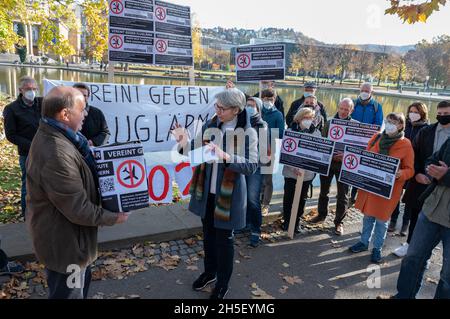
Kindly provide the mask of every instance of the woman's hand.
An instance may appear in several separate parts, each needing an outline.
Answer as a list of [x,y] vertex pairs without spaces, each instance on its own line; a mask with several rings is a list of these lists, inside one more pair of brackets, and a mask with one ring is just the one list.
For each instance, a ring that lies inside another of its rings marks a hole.
[[401,177],[401,173],[399,170],[396,174],[396,178],[397,180]]
[[128,213],[120,213],[119,212],[118,217],[116,221],[116,224],[121,224],[125,223],[128,219],[128,217],[132,214]]
[[225,152],[218,146],[215,144],[211,142],[207,145],[207,146],[210,152],[211,152],[216,155],[219,159],[220,160],[227,162],[231,159],[231,156]]
[[189,133],[185,128],[178,124],[176,124],[172,130],[171,132],[175,139],[177,143],[178,143],[182,146],[185,146],[187,143],[188,145],[189,137]]
[[296,172],[297,177],[299,177],[303,176],[304,172],[302,169],[296,169],[295,174]]

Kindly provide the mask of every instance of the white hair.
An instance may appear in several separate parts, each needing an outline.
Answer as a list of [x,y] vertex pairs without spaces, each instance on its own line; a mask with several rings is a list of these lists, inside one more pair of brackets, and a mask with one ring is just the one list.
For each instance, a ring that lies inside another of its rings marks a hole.
[[223,91],[217,94],[216,97],[217,101],[225,108],[239,108],[241,112],[242,111],[243,111],[246,105],[246,98],[244,93],[238,89],[234,88],[231,88]]
[[354,103],[352,99],[350,98],[345,98],[341,100],[339,104],[340,105],[344,103],[347,103],[353,110],[354,106]]
[[368,82],[364,83],[361,87],[361,89],[367,87],[365,88],[369,88],[372,93],[374,89],[374,88],[372,84]]

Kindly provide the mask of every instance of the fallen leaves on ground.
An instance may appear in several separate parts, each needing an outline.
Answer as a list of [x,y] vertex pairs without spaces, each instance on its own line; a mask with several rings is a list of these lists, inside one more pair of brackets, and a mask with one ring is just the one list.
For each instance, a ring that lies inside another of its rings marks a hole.
[[301,279],[297,276],[289,276],[281,274],[280,275],[283,279],[285,281],[291,285],[299,284],[303,284],[303,280]]
[[433,278],[427,277],[426,280],[427,283],[429,283],[437,285],[439,284],[439,280]]
[[254,282],[251,286],[252,290],[253,289],[251,293],[252,293],[252,299],[275,299],[274,297],[266,293],[265,291],[258,287],[259,286],[255,283]]
[[287,286],[283,286],[283,287],[279,289],[279,292],[282,294],[286,294],[288,289],[290,288]]

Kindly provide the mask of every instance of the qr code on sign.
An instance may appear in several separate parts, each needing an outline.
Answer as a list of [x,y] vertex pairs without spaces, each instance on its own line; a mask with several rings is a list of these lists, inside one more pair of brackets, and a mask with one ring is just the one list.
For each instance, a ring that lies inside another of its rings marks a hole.
[[103,179],[100,179],[100,189],[102,194],[103,194],[116,191],[115,190],[114,183],[114,178],[107,178]]
[[386,182],[390,184],[391,182],[392,184],[393,179],[394,178],[390,175],[387,175],[386,178]]

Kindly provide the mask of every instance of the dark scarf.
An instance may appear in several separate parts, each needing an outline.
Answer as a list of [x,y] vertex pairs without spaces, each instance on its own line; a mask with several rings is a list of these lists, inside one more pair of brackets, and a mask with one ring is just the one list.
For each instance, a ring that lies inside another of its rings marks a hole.
[[74,132],[73,130],[62,123],[51,118],[43,117],[42,121],[47,124],[61,132],[77,149],[82,156],[84,160],[88,166],[94,178],[94,181],[97,188],[99,187],[98,177],[97,173],[95,160],[93,155],[90,149],[88,141],[80,132]]
[[[231,221],[231,216],[232,196],[237,178],[239,174],[225,167],[224,173],[219,192],[217,196],[215,211],[214,213],[215,219],[226,222]],[[190,189],[190,193],[196,200],[200,201],[204,198],[204,194],[206,175],[206,163],[203,163],[195,169]],[[240,127],[245,128],[247,115],[245,110],[238,115],[238,121],[237,128]],[[208,127],[209,128],[218,127],[220,130],[223,123],[218,124],[218,118],[214,117]],[[235,148],[234,153],[237,152],[236,140],[234,144]],[[226,139],[224,136],[224,142]]]
[[379,145],[380,149],[379,154],[389,156],[389,151],[392,146],[393,145],[398,141],[403,138],[404,138],[404,132],[402,131],[393,136],[391,136],[387,135],[384,131],[382,134],[378,134],[377,138],[374,140],[371,146],[373,147],[379,139]]

